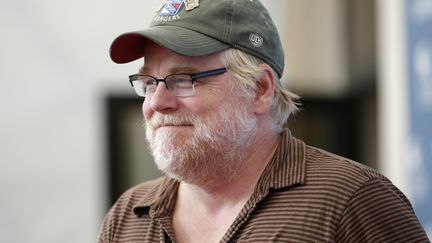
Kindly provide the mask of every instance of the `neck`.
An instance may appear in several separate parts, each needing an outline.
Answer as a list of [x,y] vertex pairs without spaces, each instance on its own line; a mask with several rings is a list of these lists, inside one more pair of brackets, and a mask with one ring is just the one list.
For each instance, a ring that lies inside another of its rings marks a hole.
[[256,138],[248,150],[241,164],[242,164],[236,174],[232,176],[228,175],[218,175],[219,180],[214,180],[213,184],[193,184],[186,182],[181,182],[179,189],[179,199],[183,196],[190,199],[196,204],[200,204],[210,209],[213,208],[222,207],[230,205],[235,205],[239,203],[246,203],[247,199],[251,196],[258,181],[263,171],[271,159],[279,141],[279,135],[273,131],[269,137],[269,131],[263,132],[257,134]]
[[232,180],[226,180],[227,176],[214,173],[219,180],[213,180],[213,183],[195,184],[185,182],[181,182],[177,194],[177,198],[173,214],[173,221],[174,233],[178,242],[216,242],[220,240],[235,220],[253,193],[256,185],[263,171],[270,160],[276,148],[279,138],[278,134],[267,130],[257,128],[257,135],[242,160],[242,168],[236,172],[236,176],[230,177]]

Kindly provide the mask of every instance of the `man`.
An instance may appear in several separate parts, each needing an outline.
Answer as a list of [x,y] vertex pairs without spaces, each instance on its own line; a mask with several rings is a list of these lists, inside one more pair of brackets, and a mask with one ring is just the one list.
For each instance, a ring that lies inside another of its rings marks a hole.
[[106,216],[98,242],[336,242],[428,242],[427,236],[418,221],[408,200],[389,180],[368,167],[310,146],[295,138],[284,127],[290,114],[296,111],[295,95],[285,90],[280,83],[284,65],[282,48],[277,31],[268,13],[258,0],[204,0],[198,1],[168,0],[158,11],[151,26],[145,30],[121,35],[111,45],[111,58],[118,63],[124,63],[144,57],[144,65],[138,74],[130,76],[130,81],[137,94],[144,97],[143,110],[146,123],[146,135],[158,167],[165,173],[165,177],[136,186],[123,194]]

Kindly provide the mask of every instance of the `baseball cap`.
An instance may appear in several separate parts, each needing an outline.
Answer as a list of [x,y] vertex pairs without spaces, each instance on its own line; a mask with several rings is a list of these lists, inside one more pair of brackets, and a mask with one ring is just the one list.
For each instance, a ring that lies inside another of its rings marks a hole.
[[111,45],[110,54],[112,60],[117,63],[125,63],[133,61],[144,56],[143,49],[147,39],[157,43],[178,54],[188,56],[201,56],[215,53],[230,48],[236,48],[259,58],[273,68],[280,78],[282,76],[284,65],[284,56],[282,46],[278,32],[268,12],[259,0],[166,0],[157,11],[149,27],[143,30],[125,33],[116,38]]

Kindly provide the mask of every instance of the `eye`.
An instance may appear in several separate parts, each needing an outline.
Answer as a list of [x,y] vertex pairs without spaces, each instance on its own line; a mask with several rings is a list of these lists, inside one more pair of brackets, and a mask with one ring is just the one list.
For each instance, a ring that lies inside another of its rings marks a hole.
[[134,80],[136,81],[132,81],[133,87],[135,91],[137,94],[138,95],[144,97],[146,93],[146,87],[143,82],[140,81],[142,80]]
[[144,85],[149,87],[150,86],[156,86],[156,82],[157,83],[155,79],[150,77],[144,76],[143,75],[140,79],[141,83]]
[[190,76],[189,75],[177,74],[178,75],[173,75],[168,78],[167,79],[168,86],[170,86],[173,88],[191,88],[192,86],[192,80]]
[[139,95],[144,96],[154,93],[157,87],[157,82],[154,78],[146,76],[138,76],[140,77],[136,80],[132,82],[135,90]]

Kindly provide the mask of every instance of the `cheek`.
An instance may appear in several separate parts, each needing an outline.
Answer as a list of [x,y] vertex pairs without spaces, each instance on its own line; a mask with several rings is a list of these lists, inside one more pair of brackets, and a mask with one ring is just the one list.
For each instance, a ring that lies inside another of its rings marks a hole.
[[151,109],[150,104],[148,99],[143,101],[142,109],[145,120],[148,120],[152,115],[154,111]]

